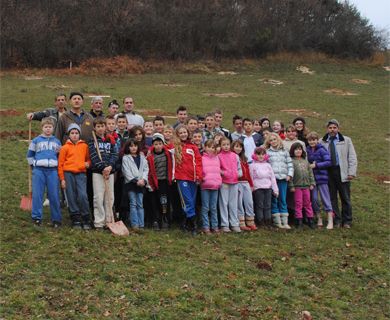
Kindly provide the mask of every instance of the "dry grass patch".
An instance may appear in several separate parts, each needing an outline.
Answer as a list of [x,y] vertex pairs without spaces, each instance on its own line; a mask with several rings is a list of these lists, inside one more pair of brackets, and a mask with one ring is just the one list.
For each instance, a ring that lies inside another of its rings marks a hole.
[[217,75],[236,75],[237,73],[238,72],[230,71],[221,71],[217,73],[219,74]]
[[355,93],[346,90],[335,88],[331,88],[323,91],[330,94],[332,94],[340,96],[354,96],[359,94]]
[[351,80],[353,83],[360,84],[369,84],[370,82],[369,80],[359,79],[353,79]]
[[316,72],[314,71],[309,69],[308,67],[304,66],[299,66],[295,69],[298,71],[304,74],[308,74],[312,75]]
[[285,84],[284,83],[284,82],[277,80],[265,78],[264,79],[260,79],[258,80],[264,84],[279,85]]
[[211,97],[228,98],[233,98],[240,97],[244,96],[244,95],[236,93],[204,93],[203,95]]
[[158,86],[165,87],[174,88],[179,87],[183,87],[187,86],[187,84],[175,83],[163,83],[155,85]]

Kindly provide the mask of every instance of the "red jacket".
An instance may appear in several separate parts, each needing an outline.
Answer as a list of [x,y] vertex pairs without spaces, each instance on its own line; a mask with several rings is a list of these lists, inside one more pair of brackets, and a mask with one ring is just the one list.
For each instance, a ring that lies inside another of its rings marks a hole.
[[196,181],[202,181],[202,160],[200,152],[198,147],[193,144],[189,142],[185,142],[187,143],[182,143],[182,160],[180,165],[175,158],[175,179],[179,180]]
[[247,181],[252,189],[253,187],[253,181],[250,174],[249,165],[245,160],[245,162],[241,160],[241,166],[243,174],[242,177],[239,178],[239,181]]
[[[154,148],[155,147],[151,146],[148,153],[147,158],[148,164],[149,166],[148,181],[152,191],[154,191],[158,189],[158,182],[154,161]],[[173,166],[172,155],[168,148],[164,145],[163,151],[165,154],[167,158],[167,169],[168,183],[170,186],[172,182],[173,172]]]

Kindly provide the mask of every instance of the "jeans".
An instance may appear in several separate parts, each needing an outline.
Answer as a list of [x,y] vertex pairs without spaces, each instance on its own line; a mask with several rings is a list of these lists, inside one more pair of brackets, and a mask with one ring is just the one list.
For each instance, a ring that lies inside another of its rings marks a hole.
[[73,222],[81,222],[80,219],[82,217],[84,221],[89,221],[89,205],[87,191],[87,177],[85,173],[80,173],[76,174],[71,172],[66,172],[65,170],[64,174],[66,183],[66,189],[65,189],[67,200],[69,213]]
[[144,228],[144,218],[143,197],[143,193],[141,192],[129,191],[128,195],[129,197],[130,211],[130,215],[129,219],[132,227]]
[[287,194],[287,181],[285,180],[277,180],[278,190],[279,188],[279,195],[277,199],[275,196],[272,196],[272,206],[271,210],[272,214],[281,213],[288,213],[286,198]]
[[205,190],[201,190],[201,197],[202,205],[201,209],[202,227],[203,229],[207,229],[210,228],[208,215],[210,211],[211,228],[213,229],[217,229],[218,227],[218,215],[217,210],[218,194],[218,190],[209,190],[203,189]]
[[52,222],[61,222],[62,218],[60,206],[59,189],[59,180],[58,175],[57,168],[50,168],[34,167],[32,171],[32,220],[42,220],[43,216],[43,199],[45,188],[47,188],[47,192],[50,204],[51,218]]

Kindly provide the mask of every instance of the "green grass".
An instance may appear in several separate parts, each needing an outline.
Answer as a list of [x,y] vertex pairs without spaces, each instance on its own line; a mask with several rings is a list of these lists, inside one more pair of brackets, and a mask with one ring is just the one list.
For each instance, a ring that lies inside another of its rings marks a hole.
[[[157,108],[173,113],[179,104],[188,105],[193,114],[204,113],[217,106],[224,109],[224,125],[230,128],[232,114],[255,117],[266,115],[289,123],[295,115],[280,111],[286,109],[302,109],[320,114],[315,117],[307,116],[308,127],[322,134],[327,119],[336,118],[341,122],[342,132],[353,139],[359,160],[358,178],[352,183],[352,198],[355,224],[351,230],[307,230],[301,231],[261,230],[254,233],[191,237],[176,230],[165,233],[148,232],[119,239],[108,233],[74,231],[67,226],[55,232],[47,225],[49,214],[45,208],[45,226],[39,232],[31,226],[29,214],[19,210],[20,196],[27,193],[26,143],[16,136],[1,140],[1,217],[1,314],[4,319],[81,319],[85,318],[160,319],[236,319],[300,319],[302,310],[309,310],[315,319],[385,319],[390,317],[389,302],[389,187],[379,179],[390,180],[389,165],[389,75],[381,68],[335,64],[315,64],[308,66],[317,72],[311,76],[298,73],[292,64],[271,64],[248,67],[232,77],[213,74],[155,74],[89,77],[81,76],[48,76],[41,80],[24,80],[23,76],[3,75],[1,79],[1,109],[15,109],[24,113],[20,117],[0,117],[0,131],[15,131],[28,129],[24,114],[32,110],[41,110],[50,104],[57,90],[46,87],[52,85],[66,85],[71,89],[110,95],[118,100],[127,95],[134,96],[137,109]],[[330,88],[338,88],[354,92],[357,96],[336,96],[322,92]],[[221,93],[238,92],[243,97],[233,98],[208,97],[202,93]],[[284,81],[284,85],[272,86],[260,83],[262,77]],[[371,80],[366,86],[350,82],[355,78]],[[157,85],[168,82],[184,84],[184,87],[165,87]],[[39,132],[39,124],[34,122],[34,131]],[[66,224],[68,219],[64,210]]]

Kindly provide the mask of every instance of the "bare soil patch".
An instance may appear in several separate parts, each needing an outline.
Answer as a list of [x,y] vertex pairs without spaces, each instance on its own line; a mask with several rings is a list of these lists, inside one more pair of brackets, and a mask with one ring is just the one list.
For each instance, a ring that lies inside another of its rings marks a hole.
[[279,85],[281,85],[285,83],[283,82],[278,80],[265,78],[263,79],[259,79],[259,81],[260,81],[264,84]]
[[301,65],[303,66],[299,66],[295,69],[298,71],[304,74],[308,74],[312,75],[316,72],[312,70],[311,70],[306,66],[305,66]]
[[26,76],[25,75],[24,80],[41,80],[44,78],[40,76],[31,75],[33,76]]
[[369,80],[359,79],[352,79],[351,81],[357,84],[369,84],[370,82]]
[[284,112],[298,116],[310,117],[317,118],[321,118],[321,114],[317,112],[313,111],[311,111],[304,109],[284,109],[280,111],[283,112]]
[[383,67],[386,71],[390,71],[390,66],[385,66]]
[[170,87],[174,88],[177,87],[183,87],[187,86],[186,84],[174,83],[161,83],[163,84],[158,84],[155,86]]
[[0,116],[18,116],[22,114],[23,113],[14,109],[2,109],[4,110],[0,110]]
[[363,176],[369,177],[373,179],[382,184],[390,184],[390,175],[378,175],[373,173],[367,172],[361,172],[360,174]]
[[240,97],[244,96],[244,95],[236,93],[204,93],[203,95],[211,97],[228,98],[233,98]]
[[358,94],[356,93],[350,92],[346,90],[336,88],[332,88],[330,89],[324,90],[324,92],[336,95],[343,96],[354,96]]
[[[0,139],[4,139],[2,140],[9,139],[15,140],[17,139],[24,140],[28,140],[29,132],[28,130],[16,130],[14,131],[1,131],[0,134]],[[37,136],[39,134],[33,131],[32,134],[33,137]]]
[[235,75],[238,73],[231,71],[222,71],[218,72],[218,75]]

